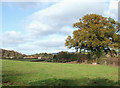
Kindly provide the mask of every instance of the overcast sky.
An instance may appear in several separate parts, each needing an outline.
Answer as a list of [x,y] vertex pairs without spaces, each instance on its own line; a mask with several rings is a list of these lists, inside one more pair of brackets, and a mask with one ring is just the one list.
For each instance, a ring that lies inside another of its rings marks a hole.
[[0,40],[2,44],[0,48],[17,51],[21,53],[28,54],[32,54],[44,52],[50,53],[54,53],[62,51],[68,51],[73,52],[76,50],[72,49],[67,49],[67,47],[65,47],[65,39],[66,39],[68,35],[72,35],[72,32],[77,29],[72,28],[73,23],[78,22],[80,18],[87,14],[91,14],[92,13],[102,15],[106,17],[111,17],[115,19],[116,21],[118,18],[118,0],[83,0],[55,0],[50,2],[41,0],[38,2],[25,2],[25,0],[21,0],[21,2],[16,2],[16,0],[3,0],[2,5],[2,32],[0,32],[1,36]]

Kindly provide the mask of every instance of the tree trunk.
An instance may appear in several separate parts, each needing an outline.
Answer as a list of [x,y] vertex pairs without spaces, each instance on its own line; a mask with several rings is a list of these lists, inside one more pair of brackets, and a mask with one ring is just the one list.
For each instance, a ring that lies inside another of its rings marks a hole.
[[105,65],[107,65],[106,59],[105,61]]
[[113,62],[113,66],[115,66],[115,62]]
[[96,65],[97,63],[98,57],[97,59],[96,57]]
[[76,48],[76,54],[78,52],[78,48]]
[[85,64],[87,64],[87,60],[85,60]]
[[81,52],[81,47],[80,49],[80,54]]
[[94,58],[92,62],[93,64],[94,62]]

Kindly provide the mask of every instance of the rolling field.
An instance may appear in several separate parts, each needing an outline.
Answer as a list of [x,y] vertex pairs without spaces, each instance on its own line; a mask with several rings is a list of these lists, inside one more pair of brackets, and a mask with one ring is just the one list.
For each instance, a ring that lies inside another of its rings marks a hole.
[[104,66],[96,65],[98,66],[91,65],[77,64],[73,64],[51,63],[33,62],[24,61],[6,60],[2,60],[2,80],[3,86],[117,86],[118,84],[118,68],[116,67]]

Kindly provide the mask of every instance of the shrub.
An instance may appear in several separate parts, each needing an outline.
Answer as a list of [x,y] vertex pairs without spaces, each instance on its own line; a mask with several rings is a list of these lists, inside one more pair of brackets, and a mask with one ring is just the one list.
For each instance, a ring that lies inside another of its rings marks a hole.
[[56,54],[58,55],[54,55],[53,60],[53,62],[61,62],[65,63],[65,62],[78,61],[76,62],[81,63],[85,60],[87,60],[87,56],[88,55],[79,53],[73,54],[74,53],[64,52],[63,51],[58,53]]
[[119,58],[120,60],[120,58],[113,57],[109,57],[108,59],[107,57],[107,64],[110,65],[114,65],[118,66],[120,62]]
[[74,54],[67,52],[62,52],[64,51],[57,53],[57,55],[54,55],[53,60],[53,62],[64,62],[62,63],[73,61],[74,60],[73,56],[74,58]]
[[85,54],[77,53],[73,56],[76,56],[74,57],[78,63],[81,63],[85,61],[86,59],[87,61],[87,55]]

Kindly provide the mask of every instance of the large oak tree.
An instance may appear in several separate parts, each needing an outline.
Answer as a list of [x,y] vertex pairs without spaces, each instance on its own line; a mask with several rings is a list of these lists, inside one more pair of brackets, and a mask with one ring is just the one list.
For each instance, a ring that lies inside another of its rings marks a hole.
[[68,36],[66,40],[65,45],[66,46],[69,48],[75,48],[76,50],[77,51],[83,49],[95,54],[97,54],[98,58],[99,58],[101,54],[100,53],[101,51],[108,52],[112,50],[116,50],[120,49],[120,32],[119,34],[120,28],[120,23],[109,17],[109,18],[101,16],[102,15],[92,14],[88,14],[86,15],[80,19],[78,20],[80,21],[74,24],[73,23],[73,27],[78,28],[78,30],[73,31],[73,35],[72,36]]

